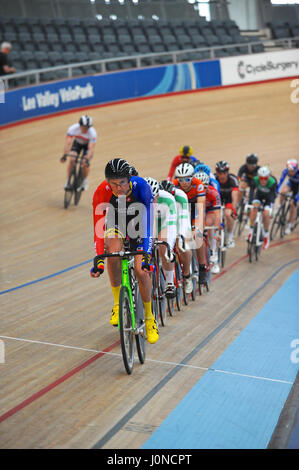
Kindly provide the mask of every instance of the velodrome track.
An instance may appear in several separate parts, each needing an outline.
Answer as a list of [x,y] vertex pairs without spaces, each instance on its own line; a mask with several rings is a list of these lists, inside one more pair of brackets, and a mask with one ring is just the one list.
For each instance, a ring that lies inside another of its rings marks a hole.
[[[291,102],[291,79],[263,84],[176,95],[85,110],[93,117],[99,137],[89,179],[90,189],[82,195],[79,206],[63,209],[63,186],[65,182],[66,166],[60,163],[66,129],[79,118],[83,110],[4,129],[0,135],[2,153],[1,202],[1,324],[0,337],[5,347],[5,362],[1,365],[0,448],[90,448],[123,449],[156,448],[155,434],[161,429],[161,445],[165,448],[175,447],[180,430],[173,423],[182,423],[184,414],[179,407],[188,393],[211,376],[211,384],[200,397],[202,409],[210,409],[205,425],[207,440],[201,445],[213,448],[266,447],[294,381],[298,365],[292,365],[290,340],[298,337],[298,314],[287,342],[276,346],[274,332],[260,356],[256,356],[256,335],[268,337],[268,323],[254,324],[275,294],[285,295],[286,321],[274,315],[270,325],[283,335],[289,317],[299,308],[287,291],[279,291],[299,269],[299,229],[263,253],[258,263],[248,264],[244,236],[236,240],[236,247],[228,252],[225,271],[213,278],[210,293],[197,298],[160,328],[160,339],[156,345],[147,345],[147,361],[142,367],[137,361],[132,376],[127,376],[123,367],[117,330],[109,325],[112,300],[107,273],[99,281],[89,277],[93,249],[92,194],[103,177],[104,164],[112,157],[122,156],[135,165],[141,175],[161,179],[167,175],[171,159],[183,143],[192,145],[196,156],[212,166],[221,158],[229,161],[235,174],[248,153],[258,153],[261,163],[270,164],[274,175],[279,177],[286,160],[291,157],[298,158],[299,105]],[[216,421],[220,410],[208,400],[214,387],[231,387],[235,376],[246,376],[246,381],[238,383],[242,403],[235,410],[228,402],[222,422]],[[243,332],[247,338],[240,351],[240,361],[232,374],[229,359],[225,370],[218,374],[213,365],[235,345]],[[242,413],[244,402],[248,407],[250,387],[269,386],[261,391],[267,399],[256,403],[251,392],[251,410],[253,418],[249,424]],[[233,423],[238,439],[232,439],[225,429],[228,422]],[[270,401],[280,387],[280,410]],[[162,423],[173,412],[172,432]],[[282,352],[288,357],[282,364],[271,359]],[[223,426],[222,438],[215,443],[214,435]],[[261,414],[271,424],[261,427]],[[243,353],[252,372],[245,370]],[[225,375],[227,383],[217,383]],[[190,448],[197,447],[190,441]]]

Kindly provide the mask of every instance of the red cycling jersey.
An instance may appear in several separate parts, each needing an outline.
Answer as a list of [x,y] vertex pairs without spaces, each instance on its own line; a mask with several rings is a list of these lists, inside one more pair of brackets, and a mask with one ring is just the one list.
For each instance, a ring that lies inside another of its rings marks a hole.
[[[198,198],[205,197],[206,193],[204,185],[200,179],[193,177],[192,180],[191,186],[188,192],[184,191],[186,194],[188,198],[188,200],[191,205],[191,224],[194,225],[195,217],[196,219],[195,213],[196,215],[195,202],[196,204]],[[173,181],[174,185],[182,189],[180,186],[179,181],[180,180],[176,179],[174,180]]]
[[206,212],[210,212],[221,208],[221,201],[219,192],[213,187],[213,186],[209,185],[206,189]]

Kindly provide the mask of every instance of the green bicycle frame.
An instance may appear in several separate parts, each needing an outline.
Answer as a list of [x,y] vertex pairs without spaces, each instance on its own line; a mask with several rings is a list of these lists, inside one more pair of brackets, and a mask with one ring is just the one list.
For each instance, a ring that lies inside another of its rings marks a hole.
[[[132,317],[132,327],[134,330],[135,326],[135,317],[134,304],[132,290],[130,282],[129,273],[129,265],[131,261],[127,258],[123,258],[121,259],[122,279],[122,286],[125,286],[127,289],[129,294],[129,298]],[[118,325],[118,330],[119,328],[119,323]]]

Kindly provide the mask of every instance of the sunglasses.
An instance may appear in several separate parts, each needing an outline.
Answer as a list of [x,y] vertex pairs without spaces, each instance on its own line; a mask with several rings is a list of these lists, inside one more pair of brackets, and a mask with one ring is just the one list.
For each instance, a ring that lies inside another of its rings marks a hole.
[[259,176],[260,181],[261,180],[264,180],[265,181],[269,179],[268,175],[267,177],[263,177]]
[[177,179],[179,180],[178,181],[182,183],[184,182],[189,183],[187,182],[191,182],[192,178],[193,177],[181,177]]

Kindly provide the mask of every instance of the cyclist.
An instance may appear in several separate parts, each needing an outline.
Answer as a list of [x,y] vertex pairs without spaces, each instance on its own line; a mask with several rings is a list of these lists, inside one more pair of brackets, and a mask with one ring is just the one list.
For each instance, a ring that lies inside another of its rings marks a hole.
[[173,177],[175,172],[176,167],[182,163],[194,163],[198,160],[193,156],[193,150],[191,146],[187,145],[180,147],[179,153],[180,154],[175,157],[174,158],[171,165],[168,176],[167,180],[172,180]]
[[202,162],[200,163],[199,163],[194,167],[195,175],[195,176],[199,174],[200,172],[204,172],[209,176],[210,180],[209,184],[215,188],[219,193],[220,195],[220,184],[218,180],[217,180],[215,176],[211,171],[211,170],[210,166],[207,165]]
[[[147,252],[147,256],[135,256],[134,262],[136,276],[139,282],[140,292],[144,306],[147,341],[154,344],[159,338],[158,328],[151,307],[151,279],[149,275],[150,268],[149,264],[152,250],[153,236],[153,219],[151,214],[153,198],[151,189],[145,180],[138,176],[131,176],[131,167],[127,161],[121,158],[115,158],[108,162],[105,168],[105,180],[99,185],[94,194],[93,199],[94,234],[95,250],[97,255],[107,252],[114,252],[122,250],[124,239],[129,240],[131,250],[142,249]],[[110,323],[114,326],[118,325],[119,303],[119,298],[121,283],[121,262],[119,258],[107,258],[107,265],[114,302]],[[99,277],[104,271],[104,260],[100,259],[97,266],[99,271],[95,273],[91,270],[91,277]],[[136,218],[137,211],[141,218]],[[140,226],[137,231],[138,222]]]
[[[144,178],[151,187],[154,199],[154,236],[159,240],[166,241],[169,245],[172,251],[174,249],[177,233],[176,229],[177,225],[177,210],[174,196],[160,188],[158,181],[150,177]],[[162,266],[164,271],[166,284],[165,291],[165,295],[169,298],[174,298],[176,294],[176,291],[174,283],[174,265],[173,267],[174,256],[171,250],[171,258],[169,258],[167,252],[166,247],[160,244],[159,249],[161,254],[162,262]]]
[[255,154],[251,154],[246,157],[246,163],[240,167],[237,175],[239,180],[239,203],[243,197],[245,191],[248,186],[249,188],[249,199],[251,199],[255,186],[253,179],[257,174],[257,172],[260,167],[258,164],[258,156]]
[[252,197],[252,203],[250,199],[248,202],[254,206],[250,211],[249,218],[250,224],[250,228],[247,240],[250,241],[252,236],[254,224],[256,219],[257,213],[257,208],[263,203],[263,214],[264,236],[264,241],[263,248],[268,249],[270,241],[269,232],[269,228],[271,219],[271,215],[276,195],[276,182],[275,178],[271,174],[270,170],[267,166],[263,166],[259,168],[257,175],[254,178],[255,188]]
[[92,118],[86,115],[80,116],[80,118],[78,123],[71,125],[68,129],[64,147],[64,153],[60,160],[62,162],[66,162],[66,155],[69,154],[73,155],[69,162],[67,170],[67,182],[64,187],[64,189],[70,189],[68,181],[77,156],[83,151],[84,159],[83,164],[83,169],[84,179],[81,185],[77,189],[77,191],[88,189],[88,178],[90,162],[93,156],[97,139],[97,133],[93,125]]
[[192,236],[195,243],[195,248],[199,266],[199,273],[200,283],[204,283],[206,279],[205,252],[205,248],[202,242],[203,240],[203,226],[204,222],[206,193],[203,183],[199,179],[194,176],[194,168],[191,164],[183,163],[176,168],[175,173],[176,178],[173,182],[174,184],[185,192],[188,198],[190,213]]
[[[197,176],[203,183],[205,187],[206,193],[206,205],[205,226],[216,226],[220,231],[221,227],[221,202],[220,195],[216,189],[210,184],[210,177],[203,171],[197,174]],[[219,274],[220,270],[218,258],[217,241],[218,237],[215,236],[215,231],[211,229],[212,230],[208,230],[209,246],[210,244],[211,250],[210,261],[212,265],[211,268],[211,272],[215,274]]]
[[[189,247],[189,243],[191,232],[190,217],[188,203],[188,199],[186,193],[177,187],[170,181],[166,180],[162,180],[160,183],[160,188],[168,192],[174,196],[177,209],[177,233],[176,248],[179,254],[180,260],[182,267],[185,292],[188,294],[192,292],[193,288],[192,280],[190,274],[191,252]],[[183,239],[186,242],[184,247]]]
[[228,232],[228,248],[233,248],[235,245],[233,234],[234,220],[237,216],[236,212],[238,200],[238,194],[239,188],[238,181],[237,177],[233,174],[229,172],[230,167],[227,161],[223,161],[217,162],[215,167],[216,173],[216,178],[220,184],[220,189],[221,203],[225,206],[224,215]]
[[[292,230],[294,221],[296,214],[296,206],[299,202],[299,176],[298,161],[295,159],[291,159],[287,161],[286,167],[283,171],[279,182],[277,186],[277,191],[285,195],[291,191],[293,199],[290,212],[289,221],[287,227],[285,231],[286,234],[290,234]],[[286,185],[280,190],[281,187],[286,177],[288,178]],[[284,197],[280,195],[279,206],[281,205]]]

